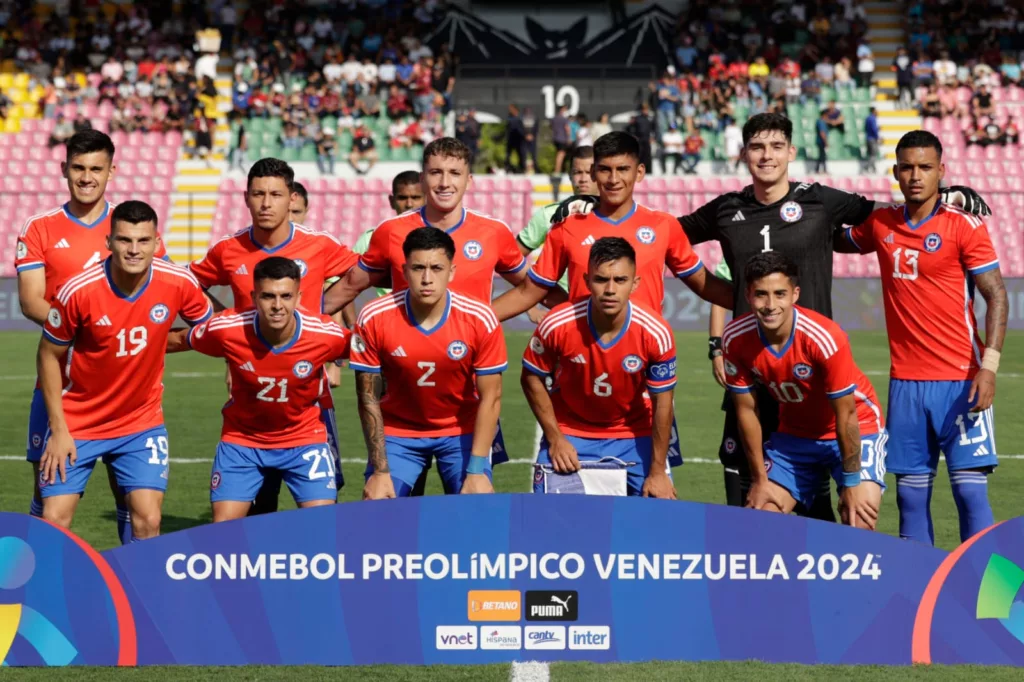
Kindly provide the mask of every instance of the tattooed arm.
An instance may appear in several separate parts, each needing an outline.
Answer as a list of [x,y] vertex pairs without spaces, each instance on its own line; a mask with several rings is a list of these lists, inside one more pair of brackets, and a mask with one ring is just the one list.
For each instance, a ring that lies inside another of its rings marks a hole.
[[1003,344],[1008,320],[1008,298],[999,267],[973,276],[976,287],[986,302],[987,306],[986,320],[985,349],[981,367],[973,380],[969,397],[969,402],[977,400],[971,410],[975,412],[983,411],[991,406],[995,394],[996,374],[1000,354]]
[[358,410],[370,463],[373,473],[367,481],[363,493],[363,499],[381,499],[392,498],[396,496],[388,464],[385,443],[383,419],[379,401],[383,384],[382,374],[356,371],[356,383]]
[[861,482],[861,435],[855,396],[851,393],[831,401],[836,417],[836,433],[842,462],[844,481],[840,491],[841,503],[841,515],[844,522],[855,527],[874,529],[877,521],[881,498],[881,489],[872,482]]

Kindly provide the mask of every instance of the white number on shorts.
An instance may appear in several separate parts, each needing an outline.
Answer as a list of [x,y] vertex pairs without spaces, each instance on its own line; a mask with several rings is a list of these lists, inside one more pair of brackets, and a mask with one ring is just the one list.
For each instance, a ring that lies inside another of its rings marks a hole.
[[428,381],[429,377],[436,371],[436,362],[418,362],[417,367],[422,370],[426,370],[419,378],[417,381],[417,386],[432,387],[437,385],[434,381]]
[[[279,381],[274,378],[264,377],[258,377],[258,382],[265,387],[257,393],[257,399],[268,402],[287,402],[287,379],[282,379]],[[276,399],[268,395],[276,386],[280,389],[279,395]]]
[[605,381],[608,377],[608,373],[603,373],[594,379],[593,391],[596,396],[601,397],[607,397],[611,395],[612,391],[612,386]]
[[775,382],[771,382],[768,387],[772,392],[777,402],[797,403],[804,401],[804,395],[798,384],[791,382],[783,382],[777,385]]
[[151,437],[147,439],[145,446],[150,449],[151,455],[148,461],[149,464],[164,465],[168,465],[169,455],[169,447],[167,438],[163,436],[159,436],[155,438]]
[[[335,474],[333,464],[333,458],[328,448],[308,451],[301,456],[306,461],[311,462],[310,468],[307,475],[310,480],[317,480],[329,477],[334,478]],[[326,471],[320,471],[320,465],[321,459],[326,467]]]
[[[147,338],[148,332],[144,326],[135,327],[130,330],[121,329],[116,336],[119,342],[119,349],[115,357],[124,357],[129,355],[134,356],[141,352],[147,346]],[[126,342],[130,342],[133,347],[129,352],[126,347]]]
[[[956,423],[960,432],[960,439],[959,444],[965,446],[985,442],[988,438],[988,432],[983,412],[964,415],[962,414],[957,416]],[[970,438],[965,423],[966,419],[973,419],[973,424],[972,428],[980,429],[980,434],[974,438]]]
[[[919,251],[912,249],[896,248],[893,253],[894,259],[894,266],[893,279],[917,280],[918,276],[918,263]],[[901,252],[906,256],[906,266],[909,271],[905,272],[901,271],[900,262]]]

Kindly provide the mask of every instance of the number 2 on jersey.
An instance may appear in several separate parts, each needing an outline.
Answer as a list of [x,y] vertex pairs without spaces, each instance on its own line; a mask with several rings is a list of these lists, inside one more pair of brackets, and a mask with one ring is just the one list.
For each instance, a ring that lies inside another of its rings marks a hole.
[[428,380],[435,371],[436,369],[436,362],[418,362],[417,365],[418,368],[425,371],[419,378],[416,385],[428,387],[436,386],[436,382]]

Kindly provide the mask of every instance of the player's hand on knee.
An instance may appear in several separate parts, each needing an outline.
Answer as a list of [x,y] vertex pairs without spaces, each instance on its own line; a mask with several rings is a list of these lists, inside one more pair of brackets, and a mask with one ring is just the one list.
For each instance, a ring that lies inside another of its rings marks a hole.
[[549,454],[554,470],[558,473],[571,473],[579,471],[580,467],[577,452],[574,447],[566,438],[562,437],[551,444],[549,450]]
[[975,376],[972,382],[968,399],[968,403],[974,403],[970,410],[975,413],[983,411],[991,407],[995,394],[996,380],[996,376],[992,371],[985,369],[980,369]]
[[753,509],[771,511],[780,511],[786,507],[786,502],[781,488],[766,478],[762,480],[756,480],[752,482],[747,498],[747,507]]
[[880,491],[877,486],[865,482],[855,486],[843,488],[840,494],[841,499],[840,514],[844,524],[859,528],[874,530],[877,523],[880,501]]
[[656,471],[652,470],[644,482],[642,489],[642,496],[660,499],[677,499],[676,493],[672,479],[665,471],[660,470]]
[[487,494],[494,493],[493,484],[487,475],[483,474],[468,474],[463,483],[461,489],[460,494]]
[[712,359],[713,375],[717,383],[723,388],[727,388],[724,361],[724,357],[720,355]]
[[362,500],[375,500],[396,498],[394,485],[389,472],[379,472],[371,475],[364,486]]
[[66,469],[68,462],[73,467],[77,458],[77,453],[74,441],[68,432],[62,433],[52,433],[48,439],[45,450],[40,461],[40,470],[43,474],[43,479],[52,484],[57,482],[58,474],[61,482],[66,482]]

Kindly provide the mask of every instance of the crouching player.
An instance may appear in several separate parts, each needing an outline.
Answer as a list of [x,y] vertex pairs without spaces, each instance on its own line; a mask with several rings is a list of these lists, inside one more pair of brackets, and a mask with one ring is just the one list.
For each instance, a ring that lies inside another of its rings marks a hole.
[[[489,455],[500,411],[502,373],[507,367],[507,354],[503,331],[488,304],[451,291],[448,285],[455,273],[455,242],[445,231],[426,226],[410,231],[404,240],[402,274],[409,288],[383,297],[366,305],[358,316],[352,343],[350,366],[355,370],[359,412],[369,457],[363,499],[378,499],[408,496],[422,471],[436,458],[445,493],[492,493]],[[387,397],[381,401],[381,385],[387,381]]]
[[[747,507],[790,513],[798,503],[809,505],[820,490],[822,470],[830,472],[840,490],[840,512],[844,523],[857,527],[875,529],[884,486],[886,434],[873,387],[854,362],[846,334],[831,319],[796,305],[799,298],[797,266],[780,252],[770,251],[753,256],[745,266],[746,295],[752,312],[737,318],[726,326],[723,337],[726,381],[737,407],[737,418],[752,477]],[[762,447],[762,434],[752,390],[755,381],[766,385],[780,405],[779,428]]]
[[[626,472],[628,494],[675,499],[675,489],[667,468],[667,456],[673,418],[673,393],[676,382],[676,352],[672,330],[660,315],[630,300],[639,282],[636,272],[636,255],[632,246],[622,237],[603,237],[591,246],[585,280],[591,296],[554,307],[534,333],[523,356],[522,388],[544,434],[536,463],[550,466],[560,474],[580,471],[580,462],[595,462],[611,456],[631,465]],[[551,394],[545,388],[545,377],[555,377]]]
[[337,496],[334,459],[320,412],[322,366],[345,355],[351,334],[324,315],[307,315],[298,311],[301,274],[300,265],[289,259],[275,256],[263,259],[254,267],[252,299],[256,308],[223,310],[202,326],[174,332],[168,341],[168,352],[191,350],[227,360],[231,376],[230,398],[223,409],[223,428],[213,464],[210,487],[214,522],[244,518],[263,483],[265,473],[279,473],[300,508],[333,504]]

